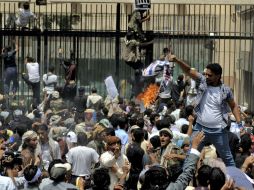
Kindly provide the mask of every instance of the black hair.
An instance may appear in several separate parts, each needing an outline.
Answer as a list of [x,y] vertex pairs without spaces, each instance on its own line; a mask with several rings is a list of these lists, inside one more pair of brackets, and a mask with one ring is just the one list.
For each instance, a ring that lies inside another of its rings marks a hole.
[[108,169],[104,168],[99,168],[95,170],[92,176],[94,184],[93,189],[94,190],[109,190],[110,180],[109,172]]
[[249,124],[252,125],[252,118],[249,116],[245,118],[244,121],[245,124]]
[[181,73],[179,76],[178,74],[177,80],[178,82],[183,81],[184,77],[183,73],[182,75]]
[[171,182],[168,178],[168,176],[165,168],[164,168],[160,166],[152,166],[152,168],[151,166],[147,172],[146,170],[144,182],[141,188],[141,190],[165,190],[170,182]]
[[27,131],[27,127],[26,124],[22,123],[20,123],[15,126],[13,127],[15,127],[14,130],[14,132],[15,130],[17,134],[18,134],[21,138],[26,131]]
[[91,90],[92,93],[97,93],[97,90],[94,86]]
[[181,128],[181,133],[186,134],[187,134],[189,126],[187,124],[183,124]]
[[164,117],[164,118],[168,120],[169,123],[170,121],[170,124],[174,124],[176,120],[175,117],[176,116],[171,115],[167,113],[166,113]]
[[169,128],[171,124],[171,120],[168,118],[162,118],[164,119],[160,120],[160,122],[159,126],[156,125],[158,130],[161,130],[163,128]]
[[188,116],[193,114],[194,106],[190,105],[189,105],[185,107],[185,112],[187,118]]
[[38,124],[38,129],[37,130],[49,131],[48,130],[48,126],[45,124],[40,124],[39,126]]
[[10,46],[6,46],[4,49],[5,54],[6,53],[11,51],[12,49],[12,47]]
[[114,129],[116,129],[118,125],[118,117],[121,115],[114,113],[113,113],[110,118],[110,122],[112,125]]
[[121,115],[118,119],[118,125],[120,129],[125,129],[126,125],[128,122],[126,117],[122,116]]
[[150,142],[155,150],[157,148],[160,147],[161,147],[160,137],[157,135],[153,136],[151,139],[150,137]]
[[134,141],[138,143],[141,143],[144,139],[144,133],[143,129],[139,128],[138,128],[134,130],[133,131],[133,136],[135,140]]
[[147,115],[149,118],[150,116],[153,112],[153,110],[151,109],[147,109],[144,111],[144,115]]
[[60,159],[56,159],[52,161],[51,161],[48,168],[48,172],[50,175],[50,171],[52,167],[56,164],[61,163],[63,164],[64,162]]
[[23,7],[25,10],[28,10],[30,6],[29,7],[29,2],[24,2]]
[[103,106],[102,111],[105,117],[106,116],[107,118],[109,110],[105,107],[104,108]]
[[137,124],[137,116],[131,116],[129,119],[129,125],[132,126]]
[[212,168],[208,165],[202,165],[198,170],[197,180],[199,185],[204,187],[208,187],[209,183],[209,181],[211,170]]
[[88,142],[88,139],[86,133],[82,132],[79,132],[77,135],[77,144],[81,146],[86,146]]
[[38,109],[34,109],[36,110],[33,110],[33,115],[34,113],[35,118],[41,118],[41,114],[39,110]]
[[163,54],[168,54],[170,52],[169,48],[165,47],[167,48],[163,48]]
[[150,116],[150,121],[153,126],[155,123],[155,117],[159,117],[160,115],[157,113],[153,112]]
[[[24,178],[28,181],[31,181],[33,179],[37,172],[38,168],[37,166],[33,165],[28,165],[24,170]],[[38,183],[36,182],[30,183],[28,182],[28,184],[32,185]]]
[[148,138],[148,134],[147,130],[143,130],[144,132],[144,140],[146,140],[147,142]]
[[141,117],[137,118],[137,120],[136,125],[140,127],[142,130],[144,127],[144,118],[142,117]]
[[214,167],[211,169],[209,181],[210,186],[210,190],[217,190],[222,188],[225,183],[226,179],[225,175],[221,169],[217,167]]
[[115,136],[115,130],[112,128],[106,128],[104,131],[108,137],[110,135],[111,136]]
[[36,61],[34,59],[34,58],[27,56],[26,58],[28,63]]
[[48,70],[51,72],[54,72],[55,68],[53,65],[50,65]]
[[249,153],[249,149],[251,148],[252,142],[250,135],[246,133],[247,134],[243,134],[241,137],[240,146],[242,149],[245,154],[246,152]]
[[180,108],[183,104],[183,101],[179,101],[179,100],[175,102],[175,106],[176,108]]
[[216,75],[222,75],[222,67],[217,63],[213,63],[209,64],[205,67],[210,70]]

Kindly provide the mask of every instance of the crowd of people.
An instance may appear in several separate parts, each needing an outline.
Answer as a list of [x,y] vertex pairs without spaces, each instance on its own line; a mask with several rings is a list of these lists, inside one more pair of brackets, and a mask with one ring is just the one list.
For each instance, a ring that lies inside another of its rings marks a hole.
[[[142,72],[140,70],[143,65],[141,61],[143,51],[153,41],[148,41],[142,29],[142,23],[150,19],[149,11],[135,10],[131,16],[125,41],[125,49],[123,58],[127,64],[135,70],[135,77],[131,82],[132,90],[130,99],[124,99],[119,96],[103,98],[94,86],[89,93],[81,85],[77,90],[76,79],[76,72],[75,53],[71,51],[69,60],[63,59],[63,51],[59,49],[60,63],[65,72],[65,82],[63,87],[58,87],[59,82],[53,66],[48,67],[48,72],[43,75],[41,81],[39,64],[33,57],[26,57],[25,63],[26,71],[21,77],[32,91],[32,105],[28,108],[23,100],[17,98],[17,91],[19,86],[17,67],[15,56],[18,49],[18,45],[6,47],[2,50],[2,56],[4,63],[4,92],[0,96],[0,189],[13,190],[21,189],[28,190],[72,190],[76,189],[107,190],[173,190],[206,189],[213,190],[254,189],[254,132],[253,113],[237,104],[230,88],[222,82],[222,67],[216,63],[208,64],[202,74],[174,55],[169,48],[164,48],[163,55]],[[158,85],[160,90],[156,95],[156,101],[149,104],[144,110],[135,98],[142,92],[145,81],[142,76],[154,77],[162,74]],[[29,9],[29,3],[25,3],[19,9],[19,18],[9,16],[6,28],[20,27],[24,30],[31,19],[38,19]],[[172,80],[175,63],[185,72],[177,77],[177,81]]]
[[[81,85],[76,91],[75,82],[75,59],[72,55],[70,60],[61,62],[65,70],[65,85],[61,89],[57,87],[58,78],[54,71],[54,67],[50,67],[48,73],[44,74],[42,78],[44,87],[40,88],[39,64],[31,57],[26,58],[27,73],[23,73],[22,77],[33,92],[32,106],[28,108],[16,98],[10,100],[10,96],[16,96],[17,88],[17,73],[15,58],[16,49],[3,49],[3,55],[5,69],[4,94],[0,96],[0,172],[0,189],[39,189],[44,190],[59,189],[80,189],[117,190],[126,189],[130,190],[199,189],[221,190],[234,189],[253,189],[254,155],[253,116],[251,112],[243,109],[236,104],[231,89],[221,82],[222,68],[218,63],[207,64],[204,73],[200,73],[172,54],[167,54],[167,60],[179,65],[186,75],[179,75],[176,82],[169,80],[170,96],[159,96],[144,111],[135,100],[136,93],[130,101],[117,96],[113,99],[109,97],[104,98],[99,95],[96,88],[92,88],[89,95]],[[13,80],[12,92],[10,92],[10,80]],[[193,101],[187,101],[190,94]],[[75,93],[70,96],[70,90]]]

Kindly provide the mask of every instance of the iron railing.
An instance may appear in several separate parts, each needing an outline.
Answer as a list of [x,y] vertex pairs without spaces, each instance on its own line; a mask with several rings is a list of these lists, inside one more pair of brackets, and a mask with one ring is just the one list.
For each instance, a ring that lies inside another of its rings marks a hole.
[[[63,77],[63,69],[59,66],[58,51],[59,47],[63,49],[65,58],[69,57],[70,50],[74,50],[78,68],[78,84],[88,87],[97,86],[101,94],[106,95],[104,80],[108,75],[112,75],[118,87],[121,87],[121,96],[129,97],[130,86],[128,82],[133,72],[122,60],[122,54],[124,46],[123,39],[127,30],[128,21],[133,10],[133,5],[125,3],[88,3],[84,2],[66,3],[49,3],[44,6],[38,6],[34,3],[30,3],[30,8],[38,16],[38,22],[34,23],[31,21],[28,30],[22,30],[11,25],[6,26],[9,17],[15,18],[18,2],[0,2],[0,45],[3,47],[8,44],[14,39],[19,43],[20,47],[17,57],[19,74],[26,70],[23,63],[26,55],[34,56],[40,64],[40,74],[46,73],[50,64],[56,65],[56,74]],[[253,34],[254,28],[253,5],[205,4],[183,4],[157,3],[152,5],[150,11],[151,17],[150,21],[143,23],[143,28],[147,35],[154,40],[153,44],[149,49],[149,56],[146,60],[146,65],[153,59],[157,59],[164,47],[170,47],[176,55],[189,63],[200,71],[204,69],[205,65],[211,62],[219,62],[223,68],[223,81],[233,89],[238,104],[248,104],[250,109],[254,109],[254,101],[252,100],[254,75],[253,58],[254,53]],[[25,95],[28,90],[20,79],[19,95]],[[176,67],[175,77],[180,73],[180,69]],[[0,75],[3,76],[3,68]]]

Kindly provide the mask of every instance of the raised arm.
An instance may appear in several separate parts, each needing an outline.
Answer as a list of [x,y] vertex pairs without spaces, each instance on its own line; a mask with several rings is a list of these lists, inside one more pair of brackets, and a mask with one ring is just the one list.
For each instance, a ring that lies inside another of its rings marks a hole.
[[228,103],[231,109],[233,114],[235,117],[237,123],[240,123],[241,122],[241,118],[240,111],[239,111],[237,103],[233,100],[235,99],[232,99],[228,101]]
[[146,16],[143,17],[141,21],[142,22],[144,22],[150,19],[150,14],[149,9],[146,13]]
[[172,55],[169,55],[169,61],[173,61],[173,62],[177,63],[184,72],[186,74],[192,78],[192,79],[196,80],[198,78],[198,74],[199,74],[197,70],[193,68],[192,68],[186,63],[178,58],[174,55],[170,54]]

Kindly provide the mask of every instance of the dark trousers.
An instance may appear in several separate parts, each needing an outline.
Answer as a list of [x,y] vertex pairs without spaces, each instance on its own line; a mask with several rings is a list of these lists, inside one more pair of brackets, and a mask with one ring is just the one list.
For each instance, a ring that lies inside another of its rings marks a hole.
[[16,93],[17,90],[19,85],[18,80],[17,67],[8,67],[5,69],[4,76],[5,74],[4,81],[4,94],[9,94],[11,80],[13,82],[12,87],[12,92],[15,93]]
[[23,80],[25,81],[28,86],[31,86],[33,93],[33,104],[34,106],[38,106],[40,103],[40,82],[36,82],[34,83],[30,81],[29,82],[29,78],[28,75],[22,75]]

